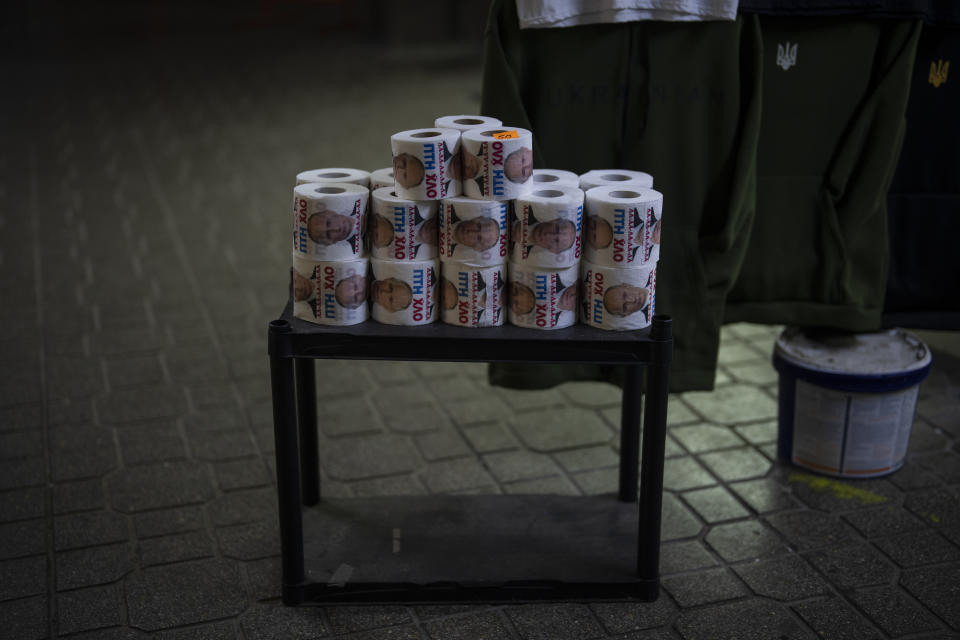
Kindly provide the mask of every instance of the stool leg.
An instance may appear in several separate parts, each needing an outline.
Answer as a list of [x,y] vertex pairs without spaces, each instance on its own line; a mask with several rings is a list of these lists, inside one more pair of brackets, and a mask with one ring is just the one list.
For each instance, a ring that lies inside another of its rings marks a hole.
[[638,473],[640,442],[640,425],[642,398],[643,365],[627,365],[622,395],[620,445],[619,492],[619,500],[625,502],[636,502],[638,497]]
[[302,601],[302,585],[305,576],[304,565],[302,518],[300,502],[300,484],[298,474],[298,452],[295,409],[294,375],[291,359],[270,356],[275,440],[279,521],[282,562],[283,596],[284,604],[296,604]]
[[296,384],[297,410],[297,422],[300,440],[300,479],[302,490],[303,505],[316,505],[320,499],[319,451],[314,360],[309,358],[299,358],[294,360]]

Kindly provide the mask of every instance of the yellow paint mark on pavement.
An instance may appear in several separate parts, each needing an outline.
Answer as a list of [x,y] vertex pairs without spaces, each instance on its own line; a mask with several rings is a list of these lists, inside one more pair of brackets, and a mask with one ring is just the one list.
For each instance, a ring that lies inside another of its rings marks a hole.
[[878,504],[887,502],[888,498],[874,492],[856,487],[846,482],[832,478],[796,472],[791,472],[788,478],[789,483],[803,484],[818,492],[830,492],[835,498],[843,500],[854,500],[863,504]]

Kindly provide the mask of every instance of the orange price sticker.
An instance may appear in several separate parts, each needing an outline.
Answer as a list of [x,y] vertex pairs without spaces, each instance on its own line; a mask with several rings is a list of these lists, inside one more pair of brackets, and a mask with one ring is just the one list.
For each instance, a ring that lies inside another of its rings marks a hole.
[[516,130],[511,130],[507,131],[503,131],[499,132],[493,134],[493,137],[498,140],[517,139],[521,136],[519,134]]

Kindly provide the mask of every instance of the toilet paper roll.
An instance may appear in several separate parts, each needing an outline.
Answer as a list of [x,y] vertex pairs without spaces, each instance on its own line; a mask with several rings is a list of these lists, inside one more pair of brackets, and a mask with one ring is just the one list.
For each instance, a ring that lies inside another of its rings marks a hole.
[[385,260],[371,259],[372,279],[370,286],[370,296],[371,312],[375,321],[387,324],[411,326],[433,323],[437,318],[438,286],[440,272],[440,265],[438,260],[411,262],[402,262]]
[[634,185],[646,188],[653,188],[653,176],[645,172],[617,169],[595,169],[587,172],[579,176],[580,188],[585,191],[598,186],[619,186]]
[[368,316],[367,291],[368,259],[346,261],[315,261],[293,254],[293,265],[294,317],[318,324],[344,326],[357,324],[366,320]]
[[369,236],[372,256],[379,259],[403,261],[415,261],[432,259],[438,257],[438,201],[414,201],[397,197],[393,186],[372,191],[372,204],[369,222]]
[[293,249],[296,254],[316,260],[348,260],[364,256],[364,245],[363,241],[365,217],[370,192],[366,187],[349,183],[324,184],[320,183],[305,183],[295,187],[293,202]]
[[511,261],[539,267],[562,268],[577,265],[581,256],[581,227],[584,197],[583,192],[578,188],[539,188],[510,203],[510,248],[509,253]]
[[575,173],[563,170],[547,169],[534,169],[532,178],[534,182],[534,189],[548,188],[558,186],[564,186],[576,188],[580,188],[580,177]]
[[507,295],[505,266],[479,267],[456,262],[442,262],[441,267],[442,274],[441,291],[442,308],[441,313],[442,319],[445,323],[474,328],[479,327],[502,326],[505,318],[504,307]]
[[395,187],[395,182],[393,170],[393,166],[376,170],[370,173],[370,188],[372,192],[379,188],[388,187],[392,189]]
[[588,325],[603,329],[618,330],[628,330],[639,329],[649,326],[654,313],[656,285],[656,264],[652,263],[646,266],[634,268],[619,268],[596,265],[585,261],[581,263],[581,320]]
[[471,198],[501,200],[514,199],[529,192],[533,188],[532,171],[532,155],[533,141],[531,132],[524,129],[504,126],[487,128],[481,127],[464,131],[461,138],[463,190],[464,195]]
[[437,127],[455,129],[462,132],[468,129],[484,126],[489,127],[501,127],[502,121],[496,118],[476,115],[451,115],[436,118],[434,125]]
[[481,266],[491,266],[506,262],[508,234],[507,218],[508,214],[508,202],[477,200],[460,197],[442,200],[438,213],[439,239],[439,254],[442,261],[450,260]]
[[362,170],[350,168],[322,168],[298,173],[296,177],[296,184],[317,183],[351,183],[363,186],[368,187],[370,182],[370,173]]
[[575,324],[578,313],[578,301],[579,267],[575,266],[564,269],[549,269],[511,262],[508,267],[509,287],[509,322],[517,326],[545,330],[568,327]]
[[598,265],[630,267],[658,261],[659,256],[660,234],[660,221],[662,214],[663,195],[655,190],[629,186],[625,187],[596,187],[586,192],[583,227],[584,259]]
[[417,201],[432,200],[461,195],[461,183],[459,175],[460,132],[453,129],[434,128],[409,130],[391,135],[391,146],[393,157],[393,168],[397,196]]

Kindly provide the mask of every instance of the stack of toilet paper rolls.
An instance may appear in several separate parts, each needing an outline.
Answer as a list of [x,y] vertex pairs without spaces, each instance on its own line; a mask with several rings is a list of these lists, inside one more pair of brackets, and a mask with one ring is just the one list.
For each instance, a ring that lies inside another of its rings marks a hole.
[[[293,199],[293,283],[294,317],[320,324],[343,326],[357,324],[368,319],[367,282],[369,266],[365,251],[364,230],[369,194],[365,181],[369,179],[368,173],[355,170],[322,169],[298,174]],[[349,174],[339,178],[351,178],[361,183],[331,181],[338,177],[324,174]]]
[[577,186],[551,186],[537,188],[512,202],[509,275],[510,289],[509,321],[516,326],[545,330],[563,328],[575,324],[577,315],[578,283],[578,272],[581,256],[581,231],[584,195]]
[[656,284],[656,267],[659,256],[663,195],[655,190],[634,184],[623,184],[615,186],[596,186],[585,191],[585,213],[583,227],[584,257],[581,267],[581,319],[586,324],[603,329],[620,330],[640,329],[649,326],[654,312]]

